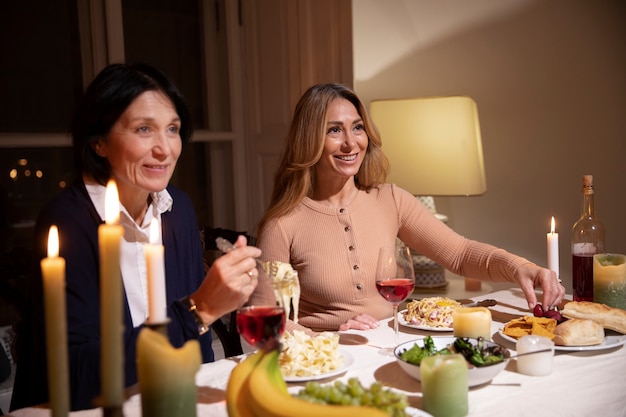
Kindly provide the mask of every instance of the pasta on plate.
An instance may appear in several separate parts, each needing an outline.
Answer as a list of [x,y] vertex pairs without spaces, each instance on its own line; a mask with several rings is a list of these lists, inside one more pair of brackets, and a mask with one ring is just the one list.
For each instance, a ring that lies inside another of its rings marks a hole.
[[429,297],[419,300],[414,300],[407,303],[405,312],[403,313],[405,321],[409,324],[437,328],[451,328],[453,323],[452,312],[457,308],[462,307],[458,301],[445,297]]
[[280,367],[284,376],[294,376],[298,377],[309,376],[315,376],[334,371],[343,365],[343,357],[339,351],[339,335],[331,332],[324,332],[312,337],[302,331],[295,330],[292,332],[285,332],[282,341],[283,349],[280,354],[279,359]]

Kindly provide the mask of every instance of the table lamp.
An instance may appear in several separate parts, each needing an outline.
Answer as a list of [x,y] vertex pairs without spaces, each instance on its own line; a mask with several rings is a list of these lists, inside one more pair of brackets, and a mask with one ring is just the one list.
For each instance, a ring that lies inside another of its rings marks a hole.
[[[441,220],[447,223],[447,217],[436,212],[433,196],[462,196],[479,195],[486,192],[486,181],[484,168],[481,137],[476,103],[471,98],[462,96],[372,100],[370,114],[381,135],[383,151],[390,161],[390,167],[387,181],[393,183],[417,196]],[[414,252],[416,287],[433,288],[447,285],[444,269],[433,261]]]

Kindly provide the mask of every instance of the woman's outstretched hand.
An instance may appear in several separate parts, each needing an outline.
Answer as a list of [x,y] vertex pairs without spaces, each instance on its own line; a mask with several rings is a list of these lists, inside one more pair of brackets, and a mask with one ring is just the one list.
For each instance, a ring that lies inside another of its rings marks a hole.
[[561,282],[554,271],[540,267],[532,263],[528,263],[519,267],[515,274],[515,278],[525,295],[530,310],[533,311],[537,301],[535,288],[541,288],[543,291],[542,302],[543,308],[547,310],[560,304],[565,294],[565,289]]

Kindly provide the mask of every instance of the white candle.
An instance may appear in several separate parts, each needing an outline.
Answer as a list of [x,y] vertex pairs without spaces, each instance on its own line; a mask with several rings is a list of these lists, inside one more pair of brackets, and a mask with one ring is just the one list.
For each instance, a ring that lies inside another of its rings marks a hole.
[[150,244],[144,245],[144,249],[147,271],[148,297],[148,321],[151,323],[161,323],[165,322],[167,318],[166,307],[166,294],[164,264],[164,246],[160,244],[160,240],[159,226],[156,219],[152,219],[150,227]]
[[552,349],[548,352],[540,353],[524,356],[517,357],[517,371],[523,374],[533,376],[543,376],[548,375],[552,372],[553,366],[554,346],[554,342],[547,337],[535,335],[526,335],[519,339],[516,344],[517,354],[521,354],[546,349]]
[[120,267],[120,244],[123,233],[123,227],[119,224],[119,199],[116,185],[114,181],[110,180],[106,187],[105,202],[105,219],[106,223],[100,226],[98,231],[100,256],[101,326],[101,340],[102,406],[107,407],[121,407],[124,399],[123,344],[123,330],[122,283]]
[[556,272],[557,278],[559,277],[559,252],[558,233],[555,233],[555,221],[553,216],[551,222],[551,232],[547,234],[547,251],[548,265],[548,269],[552,270]]
[[56,226],[51,226],[49,231],[48,244],[48,257],[41,260],[41,266],[44,288],[44,298],[47,352],[48,380],[49,398],[52,417],[67,416],[69,413],[69,385],[67,339],[65,280],[65,260],[59,256],[59,245],[58,230]]

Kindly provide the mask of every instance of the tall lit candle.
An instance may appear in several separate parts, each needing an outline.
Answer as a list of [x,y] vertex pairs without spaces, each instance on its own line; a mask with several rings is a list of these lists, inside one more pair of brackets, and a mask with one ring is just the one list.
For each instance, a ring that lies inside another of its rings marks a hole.
[[149,309],[148,316],[149,323],[161,323],[165,322],[167,318],[166,307],[166,294],[164,264],[164,248],[160,241],[159,225],[156,219],[152,219],[150,227],[150,244],[144,245],[144,249],[147,271],[148,305]]
[[40,261],[43,280],[46,334],[49,398],[52,417],[67,416],[69,412],[69,385],[67,339],[65,280],[65,260],[59,256],[59,243],[58,230],[56,226],[50,226],[48,241],[48,256]]
[[102,406],[107,407],[121,407],[123,403],[124,380],[123,365],[123,330],[122,283],[120,267],[120,245],[123,232],[123,227],[119,224],[119,199],[116,185],[114,181],[110,180],[106,187],[105,202],[105,224],[101,225],[98,229],[100,258],[101,324],[101,340]]
[[559,252],[558,233],[555,233],[555,220],[552,216],[551,223],[551,232],[547,234],[547,251],[548,265],[548,269],[552,270],[556,272],[557,278],[559,277]]

